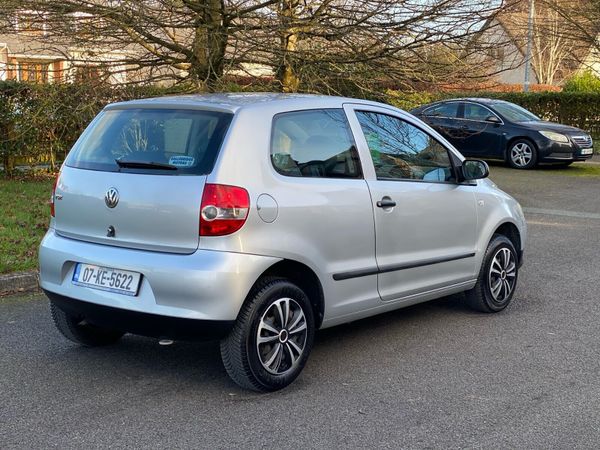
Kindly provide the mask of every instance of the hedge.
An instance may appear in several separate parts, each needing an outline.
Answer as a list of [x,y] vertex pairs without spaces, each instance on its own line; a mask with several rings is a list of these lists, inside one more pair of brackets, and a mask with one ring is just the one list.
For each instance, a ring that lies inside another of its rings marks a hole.
[[[10,174],[17,163],[35,164],[48,163],[53,171],[57,163],[63,159],[83,129],[102,108],[110,102],[178,93],[190,91],[184,87],[166,88],[147,86],[136,86],[120,87],[83,84],[33,84],[13,82],[0,82],[0,160],[6,172]],[[420,92],[406,93],[388,90],[376,95],[374,99],[383,100],[407,110],[432,101],[448,98],[485,96],[502,99],[519,104],[545,119],[579,127],[589,132],[600,144],[600,93],[548,92],[524,93],[496,93],[484,92],[472,93],[442,93]],[[238,91],[258,90],[256,85],[227,85],[226,89]]]
[[62,160],[85,127],[104,106],[111,102],[169,94],[177,90],[153,87],[117,87],[76,84],[35,84],[12,82],[0,82],[0,161],[9,176],[17,163],[34,165],[44,163],[49,165],[53,171],[57,162]]

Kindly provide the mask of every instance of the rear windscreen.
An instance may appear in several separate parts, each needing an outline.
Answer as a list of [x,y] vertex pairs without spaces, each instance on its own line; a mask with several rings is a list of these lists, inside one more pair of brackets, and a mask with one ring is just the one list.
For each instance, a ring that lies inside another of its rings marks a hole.
[[66,166],[94,170],[170,174],[168,175],[191,174],[199,175],[211,173],[226,132],[233,116],[229,113],[195,110],[153,109],[126,109],[104,111],[94,120],[75,145],[66,160]]

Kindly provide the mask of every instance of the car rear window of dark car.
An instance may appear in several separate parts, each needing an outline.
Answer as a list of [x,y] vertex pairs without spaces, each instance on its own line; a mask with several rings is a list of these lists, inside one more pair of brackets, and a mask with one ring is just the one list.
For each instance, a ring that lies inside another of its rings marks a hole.
[[157,109],[115,109],[102,112],[89,126],[72,149],[66,161],[66,166],[85,169],[108,171],[120,171],[176,175],[187,174],[201,175],[210,173],[212,169],[233,115],[229,113],[199,110]]
[[458,102],[450,102],[448,103],[438,104],[438,105],[428,108],[424,111],[424,115],[429,116],[435,117],[456,118],[458,109]]

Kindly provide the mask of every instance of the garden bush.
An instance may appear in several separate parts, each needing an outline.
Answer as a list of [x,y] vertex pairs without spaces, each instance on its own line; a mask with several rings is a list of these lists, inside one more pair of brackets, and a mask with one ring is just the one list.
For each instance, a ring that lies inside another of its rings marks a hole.
[[[113,86],[85,84],[33,84],[13,82],[0,82],[0,160],[6,172],[10,175],[16,164],[48,164],[51,170],[55,170],[58,163],[62,161],[79,135],[96,114],[108,103],[146,97],[150,97],[190,91],[184,86],[172,88],[145,86]],[[521,105],[544,119],[578,127],[590,132],[594,138],[600,142],[600,92],[478,92],[474,93],[440,92],[414,92],[408,93],[395,90],[383,89],[370,97],[375,100],[386,101],[406,110],[441,99],[461,97],[490,97],[502,99]],[[259,86],[251,83],[241,84],[233,82],[222,87],[228,91],[241,91],[264,90],[270,85]],[[355,92],[345,92],[346,95],[362,95]]]
[[57,162],[63,160],[70,148],[87,125],[104,106],[109,103],[143,97],[150,97],[169,94],[179,89],[137,86],[118,87],[87,84],[36,84],[13,82],[0,82],[0,161],[8,175],[12,173],[16,164],[48,164],[51,170],[55,170]]
[[574,76],[567,80],[563,87],[563,92],[575,92],[596,93],[600,93],[600,78],[590,71],[589,70],[584,72],[576,74]]

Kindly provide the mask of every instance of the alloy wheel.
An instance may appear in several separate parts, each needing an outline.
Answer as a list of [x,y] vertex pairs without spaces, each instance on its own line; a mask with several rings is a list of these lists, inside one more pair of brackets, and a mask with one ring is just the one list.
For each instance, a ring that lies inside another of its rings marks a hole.
[[501,247],[496,253],[492,259],[489,272],[488,281],[491,294],[495,302],[502,303],[509,299],[515,287],[517,270],[515,257],[509,248]]
[[530,145],[524,142],[519,142],[511,148],[510,156],[512,161],[516,166],[521,167],[526,167],[531,161],[533,157],[533,151]]
[[294,369],[298,364],[304,352],[307,336],[307,321],[302,307],[294,300],[290,298],[282,298],[271,303],[262,316],[258,325],[256,345],[259,359],[264,369],[275,375],[282,375]]

